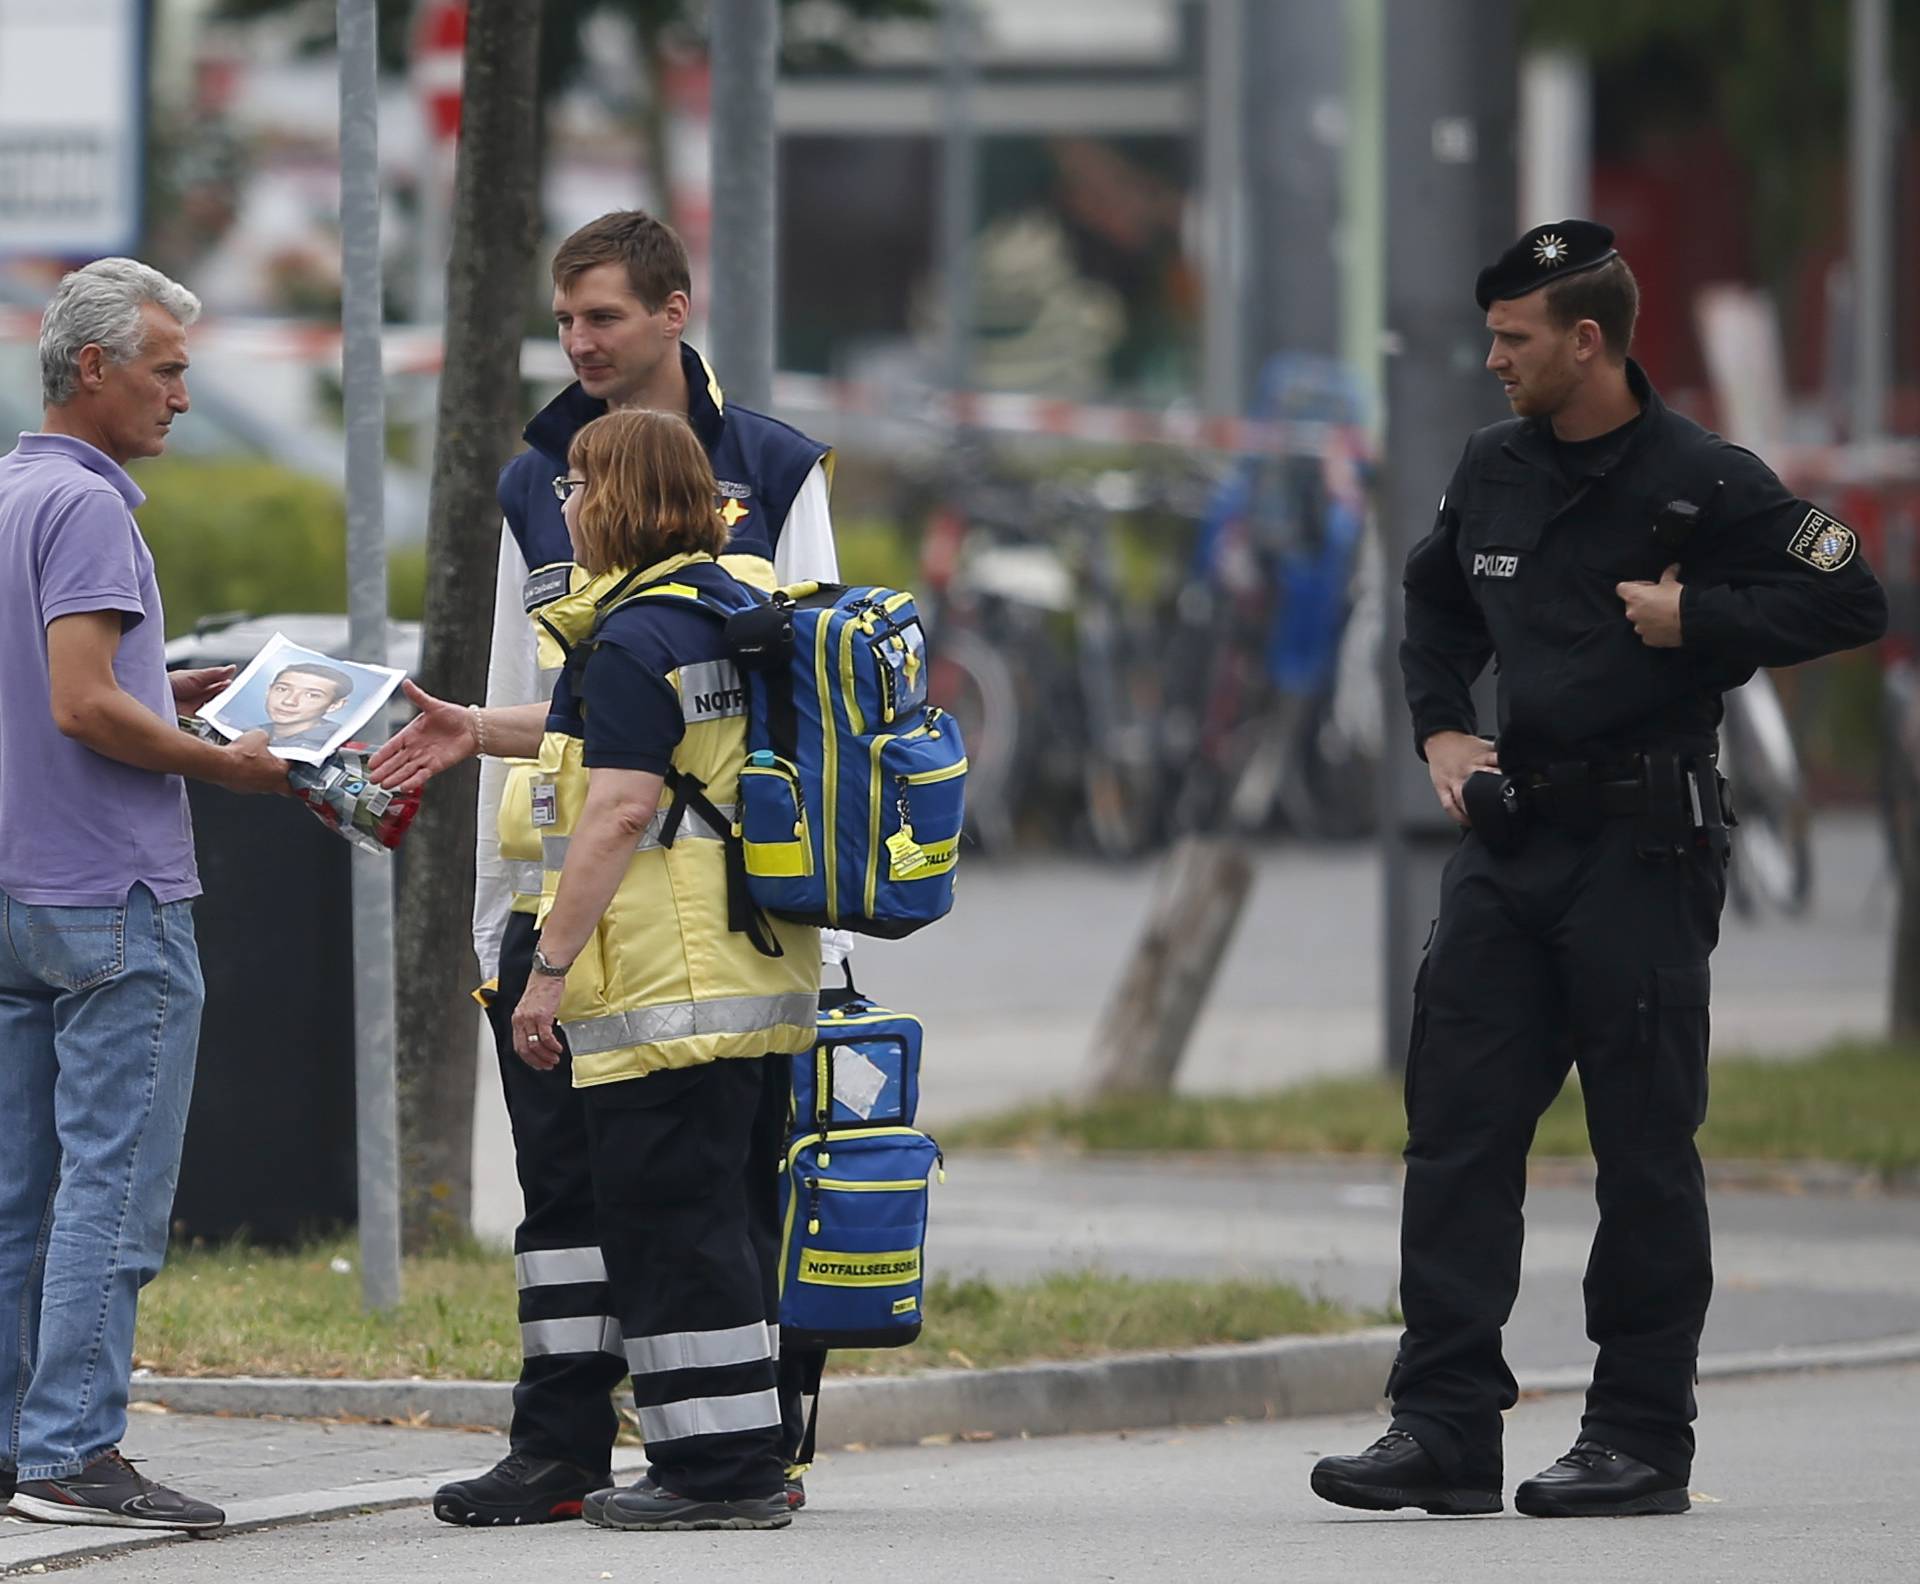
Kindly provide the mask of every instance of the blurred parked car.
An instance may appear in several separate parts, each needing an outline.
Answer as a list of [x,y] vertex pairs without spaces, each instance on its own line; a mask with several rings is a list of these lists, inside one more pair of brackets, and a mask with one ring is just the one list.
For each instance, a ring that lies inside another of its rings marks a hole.
[[[223,665],[246,666],[277,632],[296,644],[336,658],[350,658],[348,617],[340,613],[288,613],[258,616],[238,612],[204,618],[191,632],[169,641],[165,650],[168,669]],[[388,623],[386,664],[414,674],[420,665],[421,627],[418,622],[393,620]],[[395,694],[395,706],[405,707],[403,696]]]

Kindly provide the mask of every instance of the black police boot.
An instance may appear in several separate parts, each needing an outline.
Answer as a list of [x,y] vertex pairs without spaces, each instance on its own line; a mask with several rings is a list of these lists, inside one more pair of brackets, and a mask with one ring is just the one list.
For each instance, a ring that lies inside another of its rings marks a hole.
[[544,1523],[579,1518],[584,1498],[613,1484],[607,1471],[594,1472],[568,1462],[536,1458],[515,1450],[488,1472],[472,1479],[450,1483],[437,1490],[432,1505],[435,1516],[450,1524],[465,1526],[505,1526]]
[[1434,1515],[1466,1515],[1498,1513],[1503,1509],[1500,1489],[1450,1482],[1432,1457],[1409,1432],[1390,1430],[1360,1455],[1323,1457],[1312,1470],[1311,1489],[1324,1500],[1347,1507],[1383,1511],[1413,1506]]
[[1685,1513],[1691,1507],[1687,1483],[1597,1442],[1582,1440],[1550,1467],[1519,1485],[1515,1493],[1515,1508],[1525,1515],[1542,1517],[1623,1516]]

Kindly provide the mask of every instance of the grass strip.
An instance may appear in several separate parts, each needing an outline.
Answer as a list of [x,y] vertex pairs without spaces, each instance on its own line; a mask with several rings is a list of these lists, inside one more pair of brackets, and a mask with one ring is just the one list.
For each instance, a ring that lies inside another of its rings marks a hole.
[[[1266,1094],[1239,1096],[1118,1097],[1085,1105],[1049,1103],[939,1129],[944,1146],[953,1148],[1055,1146],[1118,1151],[1393,1155],[1405,1145],[1405,1125],[1400,1082],[1383,1077],[1322,1080]],[[1856,1041],[1837,1044],[1799,1060],[1717,1059],[1711,1064],[1709,1116],[1698,1138],[1703,1155],[1717,1159],[1826,1161],[1856,1166],[1890,1176],[1920,1168],[1920,1046]],[[1590,1155],[1577,1078],[1570,1081],[1541,1120],[1534,1148],[1535,1156],[1578,1157]]]
[[[135,1363],[161,1374],[513,1380],[520,1361],[512,1256],[475,1246],[405,1261],[401,1307],[387,1316],[362,1313],[353,1242],[345,1238],[292,1253],[237,1246],[175,1252],[141,1299]],[[919,1342],[907,1348],[833,1354],[834,1371],[869,1374],[1095,1357],[1106,1353],[1341,1331],[1383,1318],[1350,1311],[1276,1282],[1135,1280],[1082,1270],[1017,1284],[935,1278],[925,1294],[927,1325]]]

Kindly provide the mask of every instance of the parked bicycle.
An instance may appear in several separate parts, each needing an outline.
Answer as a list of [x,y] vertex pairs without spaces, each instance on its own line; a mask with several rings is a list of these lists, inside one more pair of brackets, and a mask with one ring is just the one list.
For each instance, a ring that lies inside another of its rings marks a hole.
[[1812,888],[1811,808],[1788,717],[1769,675],[1760,670],[1745,685],[1727,692],[1721,734],[1721,768],[1731,785],[1738,826],[1728,872],[1728,899],[1742,916],[1752,917],[1763,908],[1791,917],[1803,914],[1810,904]]
[[[1241,458],[1209,504],[1187,579],[1173,599],[1166,669],[1170,691],[1165,736],[1180,778],[1171,821],[1176,830],[1258,831],[1278,817],[1297,833],[1327,837],[1356,836],[1372,828],[1372,776],[1382,748],[1375,667],[1381,624],[1380,557],[1367,551],[1367,516],[1359,398],[1349,375],[1330,360],[1291,354],[1273,360],[1266,372],[1255,416],[1307,426],[1320,435],[1317,448]],[[1356,609],[1365,617],[1361,630],[1348,632]]]
[[1113,534],[1113,513],[1133,503],[1133,489],[1121,475],[1106,475],[1087,483],[997,478],[992,458],[975,449],[955,455],[923,540],[922,573],[934,634],[930,696],[959,719],[976,763],[967,816],[974,839],[990,849],[1010,847],[1024,818],[1047,822],[1104,855],[1123,859],[1145,850],[1158,838],[1160,757],[1156,728],[1158,684],[1140,619],[1125,603]]

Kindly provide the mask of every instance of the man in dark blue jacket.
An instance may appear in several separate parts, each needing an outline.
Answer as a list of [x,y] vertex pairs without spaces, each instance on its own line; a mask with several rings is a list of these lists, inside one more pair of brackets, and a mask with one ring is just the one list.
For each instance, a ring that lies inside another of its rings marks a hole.
[[[487,703],[491,707],[547,700],[557,679],[541,669],[527,612],[566,587],[538,573],[574,560],[555,481],[567,476],[567,447],[583,426],[613,408],[647,408],[684,414],[710,456],[721,498],[716,504],[732,533],[726,554],[770,562],[762,582],[833,581],[838,573],[827,502],[832,451],[781,422],[726,402],[713,370],[682,338],[690,312],[691,277],[686,249],[670,227],[638,210],[607,213],[568,237],[553,258],[553,313],[575,379],[524,430],[529,447],[504,466],[497,491],[504,516]],[[574,1517],[586,1493],[606,1486],[616,1422],[610,1394],[628,1370],[595,1233],[585,1116],[568,1064],[537,1072],[514,1055],[509,1020],[524,988],[538,942],[533,913],[540,887],[538,862],[502,862],[498,815],[508,773],[499,759],[482,760],[473,933],[514,1141],[525,1214],[514,1236],[524,1365],[516,1390],[510,1455],[486,1476],[445,1486],[435,1497],[435,1515],[460,1525],[522,1524]],[[791,1446],[799,1442],[799,1359],[783,1365],[782,1395]],[[830,964],[845,959],[846,937],[823,936],[823,955]],[[796,1467],[788,1489],[794,1506],[804,1501]]]

